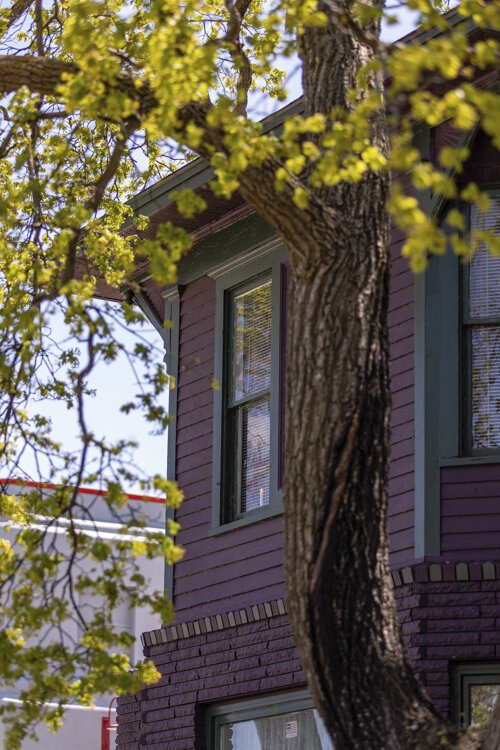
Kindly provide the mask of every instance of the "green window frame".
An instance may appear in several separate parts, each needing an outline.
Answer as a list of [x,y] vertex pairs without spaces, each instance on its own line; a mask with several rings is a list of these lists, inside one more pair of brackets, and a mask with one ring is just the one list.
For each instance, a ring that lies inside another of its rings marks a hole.
[[[216,280],[216,330],[214,372],[216,387],[214,394],[213,500],[211,535],[282,513],[282,506],[279,470],[280,458],[280,417],[281,337],[283,306],[283,275],[287,252],[280,242],[275,240],[211,273]],[[261,389],[239,392],[235,387],[235,331],[237,331],[236,308],[238,301],[264,287],[269,290],[271,304],[270,317],[270,368],[269,377]],[[268,411],[268,426],[269,474],[264,486],[262,503],[254,501],[244,503],[245,487],[242,465],[242,449],[245,439],[243,422],[251,418],[252,409],[254,419],[259,422],[259,408],[261,409],[260,424],[263,430],[263,412]]]
[[456,723],[462,726],[466,726],[484,720],[492,709],[495,696],[500,699],[500,662],[491,662],[489,663],[471,663],[455,665],[453,671],[453,713]]
[[[283,731],[284,737],[283,747],[300,750],[334,750],[324,728],[319,739],[319,732],[314,739],[314,747],[309,743],[306,748],[304,737],[300,735],[303,728],[302,717],[306,718],[310,728],[312,724],[311,711],[316,715],[313,721],[319,721],[311,697],[305,689],[251,699],[230,702],[208,708],[206,714],[206,729],[207,747],[211,750],[224,750],[224,738],[228,725],[232,725],[269,719],[275,723],[280,719],[282,726],[278,727]],[[268,750],[267,747],[260,750]]]
[[[415,277],[415,336],[414,340],[415,388],[415,558],[441,554],[441,467],[500,463],[500,451],[492,447],[482,450],[473,450],[471,438],[472,414],[470,353],[468,325],[464,312],[466,303],[468,267],[449,248],[445,256],[430,256],[428,270]],[[446,215],[447,210],[453,207],[460,209],[460,204],[441,202],[439,206],[439,214]],[[499,190],[482,186],[493,197],[500,196]]]
[[[489,415],[500,410],[494,401],[500,402],[500,294],[497,301],[497,310],[492,312],[489,292],[490,276],[500,276],[500,258],[493,258],[486,248],[480,248],[469,263],[464,264],[461,277],[462,287],[461,301],[462,317],[461,359],[462,363],[462,415],[461,420],[462,454],[470,456],[484,456],[500,454],[500,423]],[[500,191],[489,191],[491,203],[489,212],[480,215],[475,208],[468,210],[468,221],[469,229],[490,227],[500,216]],[[484,291],[481,284],[487,287]]]

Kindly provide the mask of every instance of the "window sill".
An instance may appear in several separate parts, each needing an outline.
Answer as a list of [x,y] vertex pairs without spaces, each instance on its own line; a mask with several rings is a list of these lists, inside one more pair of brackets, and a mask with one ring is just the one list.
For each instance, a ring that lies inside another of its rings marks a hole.
[[461,457],[441,458],[439,462],[440,467],[459,466],[491,464],[500,463],[500,453],[495,454],[481,455],[465,456]]
[[280,496],[277,501],[272,504],[263,508],[250,512],[244,516],[233,521],[213,527],[209,530],[209,536],[213,536],[234,530],[247,525],[257,523],[263,520],[283,514],[283,505]]

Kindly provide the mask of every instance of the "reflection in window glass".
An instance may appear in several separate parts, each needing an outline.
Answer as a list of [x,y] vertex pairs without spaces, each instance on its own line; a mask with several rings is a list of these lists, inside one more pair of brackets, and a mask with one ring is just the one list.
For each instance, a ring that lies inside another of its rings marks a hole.
[[234,353],[233,372],[233,401],[236,402],[270,388],[271,368],[271,281],[236,296],[234,300],[234,316],[233,349]]
[[500,684],[474,684],[469,686],[470,724],[476,724],[481,723],[491,714],[500,695]]
[[[476,450],[500,447],[500,257],[493,257],[485,245],[481,245],[476,251],[467,269],[468,279],[468,304],[465,311],[466,323],[469,328],[471,359],[471,382],[472,448]],[[481,213],[476,205],[471,208],[471,231],[490,231],[500,234],[500,197],[491,197],[489,211]]]
[[228,413],[226,446],[228,461],[231,505],[235,514],[243,514],[268,505],[270,501],[271,394],[272,306],[272,281],[262,279],[252,288],[233,292],[231,296],[231,327],[229,339],[230,371],[230,389],[227,397]]
[[317,710],[309,709],[300,711],[241,722],[223,724],[221,728],[219,746],[216,750],[335,750]]
[[477,449],[491,447],[500,446],[500,327],[488,326],[475,326],[472,330],[472,411],[473,447]]
[[261,400],[250,404],[241,408],[242,424],[242,464],[241,513],[269,504],[270,466],[270,410],[269,395]]

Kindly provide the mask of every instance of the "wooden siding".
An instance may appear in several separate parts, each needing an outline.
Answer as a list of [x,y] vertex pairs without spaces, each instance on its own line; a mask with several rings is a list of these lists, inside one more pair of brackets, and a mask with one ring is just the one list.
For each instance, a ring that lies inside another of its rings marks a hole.
[[401,257],[402,237],[394,232],[391,253],[392,259],[389,313],[389,329],[391,364],[392,411],[391,422],[391,461],[390,470],[388,527],[390,535],[391,564],[395,567],[414,558],[414,277],[408,266],[407,260]]
[[214,369],[215,309],[215,282],[207,277],[203,277],[186,286],[181,296],[179,369],[177,413],[177,449],[176,462],[177,478],[186,498],[176,516],[182,527],[177,539],[186,549],[185,558],[174,569],[174,596],[177,618],[183,620],[216,613],[283,596],[284,590],[281,543],[281,517],[276,517],[216,535],[211,536],[213,397],[212,381]]
[[441,471],[441,539],[442,555],[451,560],[500,560],[500,464],[484,464],[445,467]]
[[[281,596],[284,592],[281,543],[282,518],[276,517],[211,536],[213,398],[212,381],[214,369],[215,283],[209,277],[202,277],[185,287],[181,296],[177,425],[177,479],[185,494],[185,500],[177,515],[182,528],[177,540],[187,549],[184,560],[176,566],[174,577],[174,594],[177,616],[183,619],[219,612]],[[391,535],[391,558],[394,567],[413,558],[414,478],[413,358],[414,344],[413,277],[406,260],[400,257],[401,239],[396,237],[392,247],[391,301],[389,314],[393,398],[389,528]]]

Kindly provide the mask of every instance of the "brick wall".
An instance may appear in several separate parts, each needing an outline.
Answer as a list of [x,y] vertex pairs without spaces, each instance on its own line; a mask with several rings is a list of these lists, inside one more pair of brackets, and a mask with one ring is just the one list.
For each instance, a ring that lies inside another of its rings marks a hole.
[[454,664],[470,661],[492,661],[500,658],[500,581],[470,580],[415,583],[400,586],[396,590],[397,602],[403,634],[417,673],[429,696],[445,717],[450,718],[451,707],[451,677]]
[[[145,647],[145,656],[152,658],[162,674],[161,681],[136,695],[119,698],[117,711],[120,727],[116,746],[122,750],[136,750],[146,747],[151,750],[204,750],[204,709],[207,704],[263,694],[267,691],[278,692],[304,686],[304,678],[294,647],[287,616],[274,613],[278,610],[273,606],[272,617],[261,617],[262,610],[255,614],[261,619],[245,622],[235,613],[235,626],[226,626],[227,618],[210,618],[213,631],[192,635],[193,627],[187,629],[188,637],[177,637],[165,643]],[[252,608],[247,609],[245,619],[252,617]],[[168,632],[172,638],[172,627],[155,633]],[[199,620],[197,629],[204,625],[204,620]],[[182,628],[176,628],[175,635],[182,633]]]

